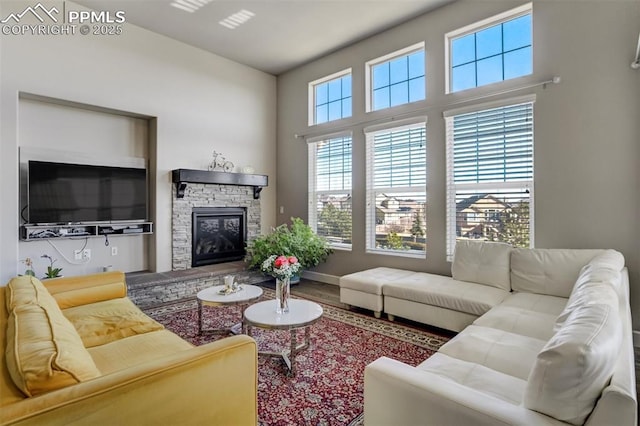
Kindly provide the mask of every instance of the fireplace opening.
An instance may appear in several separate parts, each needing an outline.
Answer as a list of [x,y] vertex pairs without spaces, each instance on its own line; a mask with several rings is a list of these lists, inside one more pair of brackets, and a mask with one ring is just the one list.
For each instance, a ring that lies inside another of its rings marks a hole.
[[239,260],[243,259],[245,255],[245,242],[247,233],[246,224],[246,208],[220,207],[214,208],[204,207],[202,208],[193,208],[192,215],[192,267]]

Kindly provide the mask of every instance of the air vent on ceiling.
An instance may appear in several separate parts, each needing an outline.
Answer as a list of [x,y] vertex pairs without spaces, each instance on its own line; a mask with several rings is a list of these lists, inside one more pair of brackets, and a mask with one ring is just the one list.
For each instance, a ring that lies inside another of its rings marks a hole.
[[235,13],[220,21],[219,20],[219,24],[225,27],[230,29],[234,29],[246,22],[254,16],[256,13],[243,9]]
[[174,0],[170,5],[177,8],[191,13],[195,12],[212,1],[214,0]]

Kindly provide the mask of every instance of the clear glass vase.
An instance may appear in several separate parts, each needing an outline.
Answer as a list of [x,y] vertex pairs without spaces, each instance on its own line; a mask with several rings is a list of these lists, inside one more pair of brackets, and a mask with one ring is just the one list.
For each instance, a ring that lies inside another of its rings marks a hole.
[[288,277],[282,279],[276,278],[276,313],[280,314],[289,312],[290,285],[290,278]]

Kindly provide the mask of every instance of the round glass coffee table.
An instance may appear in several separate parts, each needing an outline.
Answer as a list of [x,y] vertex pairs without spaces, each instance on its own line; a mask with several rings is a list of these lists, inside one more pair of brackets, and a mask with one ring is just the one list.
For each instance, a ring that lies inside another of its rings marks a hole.
[[[247,334],[251,336],[253,327],[267,329],[290,330],[290,347],[284,349],[280,352],[258,351],[259,355],[282,357],[291,376],[295,375],[295,355],[310,346],[310,326],[319,320],[323,314],[323,308],[318,304],[307,300],[289,299],[289,313],[276,314],[276,300],[272,299],[254,304],[245,309],[243,316],[243,323]],[[304,342],[297,345],[297,331],[304,327]]]
[[262,296],[263,292],[262,288],[257,286],[245,284],[241,284],[238,291],[228,294],[224,293],[225,285],[220,285],[204,289],[197,293],[198,307],[198,331],[200,335],[204,332],[225,334],[230,333],[239,335],[242,331],[242,323],[238,323],[230,327],[209,329],[203,329],[202,308],[206,306],[214,307],[219,306],[242,305],[246,305],[258,299]]

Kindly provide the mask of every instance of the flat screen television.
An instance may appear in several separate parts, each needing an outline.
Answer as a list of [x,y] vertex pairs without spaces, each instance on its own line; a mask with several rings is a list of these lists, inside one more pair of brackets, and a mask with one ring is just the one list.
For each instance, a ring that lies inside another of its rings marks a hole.
[[34,224],[133,221],[147,221],[147,173],[145,168],[114,167],[38,161],[28,161],[28,222]]

